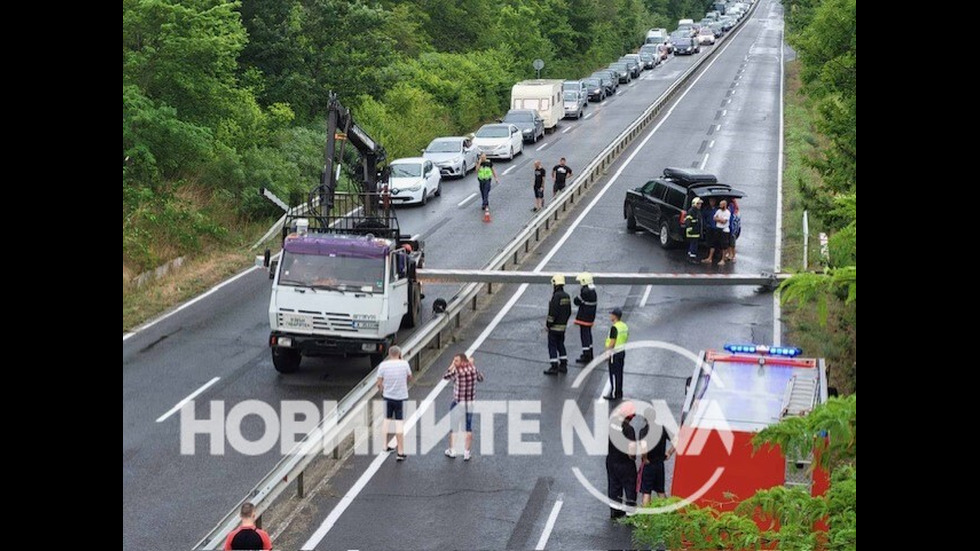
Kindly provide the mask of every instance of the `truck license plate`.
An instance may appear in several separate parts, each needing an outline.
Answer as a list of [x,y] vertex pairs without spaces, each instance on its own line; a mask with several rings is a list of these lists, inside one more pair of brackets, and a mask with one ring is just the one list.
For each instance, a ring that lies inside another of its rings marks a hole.
[[282,314],[282,329],[290,329],[313,330],[312,318],[306,316],[291,314]]

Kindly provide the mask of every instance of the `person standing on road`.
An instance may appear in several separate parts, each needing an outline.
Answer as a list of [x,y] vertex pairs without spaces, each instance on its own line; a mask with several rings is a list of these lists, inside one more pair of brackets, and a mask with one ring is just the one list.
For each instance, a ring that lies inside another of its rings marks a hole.
[[484,381],[484,375],[476,369],[473,359],[462,353],[455,355],[443,378],[454,382],[453,399],[450,408],[450,414],[451,422],[448,446],[444,454],[451,459],[457,456],[454,444],[454,433],[460,431],[461,427],[465,427],[465,438],[464,461],[470,461],[473,435],[472,430],[476,383]]
[[491,161],[487,157],[485,153],[481,153],[478,164],[477,175],[482,201],[482,210],[486,211],[489,207],[489,197],[491,186],[491,179],[496,181],[499,186],[499,179]]
[[546,327],[548,335],[548,348],[551,367],[543,372],[547,375],[555,375],[559,373],[567,373],[567,353],[565,345],[565,333],[568,319],[571,315],[571,300],[569,296],[564,290],[565,278],[559,274],[552,277],[553,294],[549,304],[548,316],[546,322]]
[[582,349],[581,356],[575,361],[581,364],[589,364],[593,359],[593,343],[592,328],[596,317],[597,301],[597,294],[592,275],[586,271],[577,275],[576,279],[581,286],[580,295],[574,299],[574,304],[578,307],[574,323],[579,326]]
[[566,187],[566,180],[572,176],[572,169],[566,165],[566,160],[563,156],[559,161],[559,164],[554,167],[552,172],[553,190],[553,196],[555,196]]
[[716,249],[722,257],[718,264],[725,265],[725,254],[730,245],[730,218],[731,214],[727,207],[727,201],[721,200],[718,205],[718,209],[714,211],[713,216],[714,231],[713,234],[713,240],[710,244],[708,257],[701,262],[709,264],[713,261],[713,255]]
[[[404,451],[404,435],[403,431],[404,403],[408,398],[408,385],[412,378],[411,368],[407,361],[402,358],[400,346],[394,345],[389,348],[388,358],[379,364],[377,372],[377,387],[381,392],[386,404],[386,416],[381,426],[387,452],[397,451],[396,461],[403,461],[408,458]],[[389,421],[394,421],[395,428],[396,448],[392,448],[387,444],[390,440],[388,429]]]
[[621,308],[615,308],[610,313],[610,319],[612,325],[605,343],[606,352],[610,354],[609,361],[609,367],[610,393],[603,397],[608,400],[618,400],[623,398],[623,386],[625,351],[622,347],[628,342],[628,326],[621,319],[623,314]]
[[729,240],[730,246],[727,252],[727,258],[729,262],[735,261],[735,252],[737,239],[739,238],[741,230],[741,220],[739,212],[739,208],[736,199],[732,198],[729,210],[731,214],[730,221],[730,238]]
[[240,509],[240,526],[227,535],[223,550],[272,550],[272,545],[271,540],[268,533],[256,527],[256,516],[255,505],[250,502],[244,502]]
[[[635,414],[635,407],[632,402],[628,401],[619,406],[613,413],[610,420],[608,448],[606,459],[607,481],[607,495],[612,503],[624,504],[630,507],[635,507],[637,495],[636,480],[637,480],[636,455],[636,437],[631,422]],[[626,511],[610,506],[610,518],[614,519],[626,516]]]
[[540,160],[534,160],[534,178],[533,189],[535,201],[535,205],[531,212],[536,212],[543,208],[544,204],[544,180],[546,175],[546,171],[543,167]]
[[690,260],[696,261],[698,254],[698,248],[701,236],[702,229],[702,219],[701,206],[703,202],[700,197],[694,197],[691,202],[691,208],[687,211],[684,222],[685,224],[685,236],[688,243],[688,256]]
[[639,429],[639,452],[642,458],[642,469],[640,477],[640,496],[642,506],[647,506],[650,502],[652,493],[656,492],[658,496],[662,498],[666,497],[665,486],[665,461],[675,453],[675,448],[667,443],[672,439],[666,429],[655,420],[655,411],[651,407],[643,414],[647,423]]

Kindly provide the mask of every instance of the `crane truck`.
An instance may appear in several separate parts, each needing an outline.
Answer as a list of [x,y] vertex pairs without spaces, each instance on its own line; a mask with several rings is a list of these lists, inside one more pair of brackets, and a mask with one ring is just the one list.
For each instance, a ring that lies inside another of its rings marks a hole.
[[[386,157],[385,149],[356,124],[350,112],[331,93],[327,113],[327,137],[324,166],[319,185],[309,192],[305,209],[289,209],[283,223],[281,256],[278,261],[268,261],[272,286],[268,313],[271,329],[269,342],[274,368],[282,374],[298,371],[303,356],[370,357],[372,365],[381,361],[395,340],[399,329],[414,327],[419,321],[423,294],[415,271],[424,264],[424,244],[419,237],[402,234],[387,191],[379,186]],[[355,167],[350,170],[351,190],[337,190],[339,168],[346,162]],[[356,149],[356,163],[350,160],[342,143],[337,156],[337,142],[347,142]]]

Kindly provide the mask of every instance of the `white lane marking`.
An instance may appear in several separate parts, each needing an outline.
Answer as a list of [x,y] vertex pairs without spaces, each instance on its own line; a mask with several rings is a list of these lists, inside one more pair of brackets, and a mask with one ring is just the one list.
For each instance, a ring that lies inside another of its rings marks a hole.
[[550,146],[550,142],[546,143],[537,148],[536,147],[536,151],[540,151],[547,147],[549,144]]
[[595,112],[593,112],[584,116],[583,118],[586,119],[590,118],[594,113]]
[[708,146],[709,149],[714,147],[715,141],[713,140],[711,140]]
[[[784,74],[785,70],[784,61],[784,36],[785,30],[783,29],[780,36],[780,73],[779,126],[779,138],[777,168],[776,228],[774,262],[774,273],[781,272],[781,252],[783,227],[782,214],[783,190],[784,151]],[[780,294],[778,290],[773,295],[773,346],[780,346],[782,329],[781,319]]]
[[[622,174],[625,169],[669,118],[676,108],[720,57],[720,51],[685,91],[679,97],[658,123],[640,143],[581,213],[551,250],[532,271],[540,272],[567,241],[585,218]],[[305,551],[314,549],[329,532],[343,513],[350,505],[380,468],[389,454],[381,453],[372,462],[351,488],[341,499],[319,527],[301,548]],[[523,283],[466,351],[466,355],[472,355],[486,340],[527,290],[529,284]],[[448,384],[448,380],[443,379],[436,385],[406,422],[404,432],[408,432]]]
[[542,551],[545,549],[556,522],[561,509],[563,505],[563,496],[560,496],[555,503],[547,520],[543,531],[539,539],[535,548],[536,551]]
[[216,376],[179,402],[172,408],[155,420],[158,423],[163,422],[172,415],[180,410],[180,409],[218,381],[221,379]]
[[704,170],[707,162],[710,155],[710,153],[705,153],[705,155],[699,167],[702,170]]
[[131,337],[149,328],[183,310],[213,294],[222,288],[255,271],[261,268],[257,266],[253,266],[238,274],[213,287],[204,293],[182,304],[172,311],[142,325],[123,335],[122,340],[125,341]]
[[506,175],[516,168],[516,165],[510,167],[503,172],[503,175]]
[[620,90],[615,93],[616,96],[620,96],[626,91],[624,90]]
[[716,126],[715,124],[715,132],[720,131],[722,125],[721,124],[717,124]]
[[456,205],[459,207],[465,206],[464,205],[473,199],[478,195],[476,194],[478,193],[474,192],[468,196]]
[[647,285],[644,292],[639,305],[641,308],[646,306],[647,302],[647,301],[652,290],[652,285]]
[[561,132],[564,134],[567,133],[574,129],[576,127],[570,126]]
[[727,114],[727,109],[724,109],[722,112],[722,116],[726,116]]

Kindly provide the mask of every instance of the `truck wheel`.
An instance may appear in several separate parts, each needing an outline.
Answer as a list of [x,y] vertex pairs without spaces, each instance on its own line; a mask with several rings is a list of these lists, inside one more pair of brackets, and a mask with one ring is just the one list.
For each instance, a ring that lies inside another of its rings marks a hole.
[[626,217],[627,229],[630,231],[637,231],[637,223],[634,212],[632,206],[626,206]]
[[272,350],[272,358],[275,369],[280,373],[287,374],[296,372],[299,368],[301,361],[301,353],[297,350],[279,347],[274,347]]
[[662,248],[667,249],[671,248],[673,245],[673,241],[670,236],[669,231],[669,226],[667,220],[662,220],[660,226],[660,230],[659,241]]

